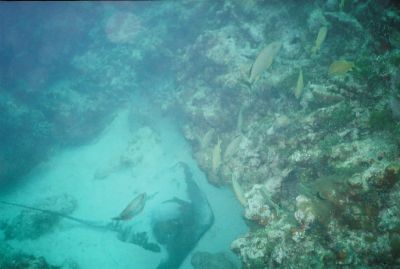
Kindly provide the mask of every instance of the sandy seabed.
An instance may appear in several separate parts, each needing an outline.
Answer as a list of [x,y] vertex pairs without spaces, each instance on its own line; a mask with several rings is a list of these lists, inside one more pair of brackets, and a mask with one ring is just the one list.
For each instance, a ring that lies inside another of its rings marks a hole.
[[[209,200],[215,216],[214,224],[201,239],[193,251],[224,252],[234,257],[229,248],[231,243],[237,236],[246,232],[247,228],[242,217],[243,210],[231,191],[226,188],[216,188],[208,183],[205,176],[199,169],[191,156],[190,148],[176,127],[167,119],[159,117],[149,126],[141,125],[133,128],[131,123],[136,117],[126,109],[120,111],[112,122],[101,135],[89,144],[69,149],[58,153],[31,173],[21,186],[0,199],[30,205],[51,196],[67,194],[76,199],[78,206],[72,216],[93,220],[106,221],[117,215],[136,194],[142,192],[155,193],[161,190],[174,196],[175,187],[170,185],[169,181],[163,180],[163,174],[175,163],[183,161],[191,167],[194,178]],[[153,253],[133,244],[125,243],[118,239],[115,232],[92,229],[68,220],[62,220],[54,230],[34,240],[12,240],[8,242],[11,246],[33,255],[42,256],[51,264],[61,264],[67,259],[73,260],[82,268],[88,269],[111,268],[155,268],[166,253]],[[131,221],[137,221],[137,225],[149,225],[147,210],[157,204],[163,196],[158,194],[146,204],[145,208],[138,218]],[[14,217],[21,210],[1,205],[0,210],[5,219]],[[120,166],[121,158],[134,154],[136,164],[130,167]],[[180,268],[192,268],[189,255]],[[102,178],[97,178],[99,171],[104,174]]]

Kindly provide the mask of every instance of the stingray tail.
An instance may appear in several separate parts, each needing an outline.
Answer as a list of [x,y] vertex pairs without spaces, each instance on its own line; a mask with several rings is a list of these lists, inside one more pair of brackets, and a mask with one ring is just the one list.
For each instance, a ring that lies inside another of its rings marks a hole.
[[82,219],[74,217],[55,211],[38,208],[25,205],[22,204],[3,201],[0,201],[1,204],[9,205],[12,206],[26,209],[40,212],[48,214],[62,218],[68,219],[75,222],[94,228],[105,229],[110,229],[109,225],[102,222],[98,222],[89,220]]

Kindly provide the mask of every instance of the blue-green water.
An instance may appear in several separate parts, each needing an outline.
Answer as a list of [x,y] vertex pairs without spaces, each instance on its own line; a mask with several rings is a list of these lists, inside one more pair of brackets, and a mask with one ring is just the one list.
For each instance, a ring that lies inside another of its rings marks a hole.
[[397,268],[400,264],[400,51],[400,10],[397,1],[353,1],[349,0],[281,1],[226,1],[46,2],[0,2],[0,269],[25,268],[106,268],[193,269],[270,268]]

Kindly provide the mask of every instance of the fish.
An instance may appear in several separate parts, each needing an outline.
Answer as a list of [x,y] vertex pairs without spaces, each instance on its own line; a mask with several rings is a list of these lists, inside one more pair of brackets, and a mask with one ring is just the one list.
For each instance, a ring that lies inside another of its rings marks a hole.
[[[181,265],[198,243],[201,238],[210,228],[214,222],[214,214],[206,196],[198,185],[189,165],[183,162],[179,162],[170,168],[170,173],[163,173],[164,180],[170,174],[175,183],[177,179],[181,184],[187,186],[183,189],[185,198],[181,200],[179,193],[171,199],[163,200],[148,214],[149,220],[148,225],[129,225],[119,239],[124,242],[132,243],[151,251],[156,252],[162,252],[163,257],[158,265],[155,269],[173,269],[184,268]],[[126,223],[120,223],[121,227]]]
[[237,135],[237,136],[233,138],[226,148],[224,153],[223,158],[226,162],[227,161],[238,151],[241,140],[242,142],[242,137],[241,135]]
[[146,193],[142,193],[138,195],[125,207],[125,209],[117,216],[112,218],[112,220],[122,221],[126,221],[131,219],[135,216],[139,214],[144,208],[147,196]]
[[[100,221],[93,221],[75,217],[55,211],[34,207],[27,205],[16,203],[4,201],[0,201],[1,204],[3,204],[40,212],[56,216],[70,220],[90,227],[115,231],[114,224],[108,222]],[[146,201],[154,197],[157,193],[151,195],[151,196],[147,197],[146,193],[141,193],[132,200],[120,214],[116,217],[112,218],[112,220],[118,220],[116,221],[125,220],[123,221],[129,220],[140,213],[143,209]]]
[[347,2],[345,0],[341,0],[339,4],[339,8],[341,12],[343,10],[345,6],[345,2]]
[[302,69],[300,69],[298,78],[295,90],[294,91],[295,97],[298,98],[299,98],[301,94],[304,87],[303,74]]
[[352,70],[355,66],[354,62],[352,62],[345,60],[335,60],[330,66],[328,72],[329,75],[333,76],[338,75],[342,75]]
[[282,45],[283,44],[279,41],[275,41],[265,46],[267,47],[263,48],[257,57],[250,70],[250,77],[249,79],[252,84],[266,69],[267,69],[271,66],[275,57],[279,51]]
[[235,176],[232,176],[232,186],[235,194],[237,198],[241,205],[245,207],[247,204],[246,197],[245,199],[244,192],[237,179]]
[[209,129],[205,134],[200,140],[200,144],[202,149],[203,149],[207,148],[211,141],[214,136],[215,131],[213,129]]
[[322,44],[326,38],[327,34],[327,32],[328,28],[326,26],[322,26],[319,30],[315,43],[314,47],[311,49],[311,53],[314,54],[316,54],[320,49]]
[[[117,221],[110,220],[102,224],[73,217],[55,211],[42,209],[15,203],[0,201],[0,203],[23,208],[57,216],[88,225],[92,228],[102,228],[105,230],[117,232],[117,238],[122,242],[134,244],[143,248],[143,249],[164,255],[156,269],[178,269],[203,236],[210,228],[214,222],[214,214],[206,196],[197,184],[191,169],[187,163],[179,162],[170,168],[169,172],[163,174],[163,176],[174,175],[169,179],[174,181],[178,179],[182,183],[186,184],[185,196],[185,200],[174,198],[162,202],[153,208],[146,208],[151,214],[143,214],[142,216],[149,218],[149,225],[135,225],[135,223],[118,221],[133,218],[142,211],[146,201],[157,195],[158,192],[148,196],[144,193],[137,195],[120,214],[116,217]],[[161,247],[165,250],[161,253]]]
[[243,112],[245,108],[246,107],[242,106],[239,111],[238,116],[237,125],[236,130],[240,133],[242,132],[243,128],[243,116],[244,112]]
[[212,171],[215,173],[213,174],[217,174],[219,168],[222,162],[221,159],[221,142],[222,142],[220,138],[218,136],[218,141],[216,145],[215,145],[213,149],[212,162]]

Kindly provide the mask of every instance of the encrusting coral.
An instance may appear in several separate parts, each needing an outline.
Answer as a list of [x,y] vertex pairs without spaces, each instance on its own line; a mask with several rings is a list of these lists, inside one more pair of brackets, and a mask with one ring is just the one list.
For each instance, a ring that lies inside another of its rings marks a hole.
[[[398,158],[400,141],[396,138],[398,123],[389,111],[378,115],[375,111],[384,111],[390,108],[387,86],[391,82],[384,77],[394,75],[395,65],[386,60],[365,65],[358,59],[391,58],[397,54],[397,49],[374,50],[374,39],[377,33],[366,23],[367,19],[387,20],[390,12],[398,15],[398,10],[390,7],[380,15],[372,12],[366,16],[362,11],[366,7],[355,2],[334,6],[322,0],[320,5],[299,6],[297,2],[289,2],[281,9],[266,3],[253,3],[257,8],[242,13],[235,3],[221,7],[224,14],[232,14],[252,26],[237,26],[236,30],[223,24],[214,26],[221,31],[210,31],[200,34],[181,59],[180,66],[188,66],[194,56],[206,59],[209,70],[197,75],[197,79],[187,79],[186,70],[178,69],[180,86],[183,90],[175,93],[176,104],[187,118],[185,122],[185,134],[193,147],[195,158],[212,183],[218,185],[231,184],[238,199],[244,207],[244,217],[252,224],[249,233],[233,242],[232,248],[242,260],[244,268],[303,268],[349,266],[377,266],[381,264],[399,264],[399,255],[395,253],[399,248],[398,218],[399,205],[394,202],[399,191]],[[273,40],[281,40],[273,54],[268,45],[263,51],[261,43],[271,45]],[[400,16],[391,16],[389,28],[400,26]],[[368,10],[383,10],[379,3],[367,3]],[[237,71],[243,66],[248,67],[249,73]],[[303,15],[289,17],[293,10]],[[354,29],[354,39],[350,38],[352,32],[345,27]],[[249,13],[253,15],[249,21],[244,19]],[[216,53],[226,48],[225,54]],[[374,79],[368,78],[369,74],[375,74]],[[229,40],[220,40],[229,34]],[[266,24],[270,20],[277,23]],[[268,69],[268,76],[263,75]]]

